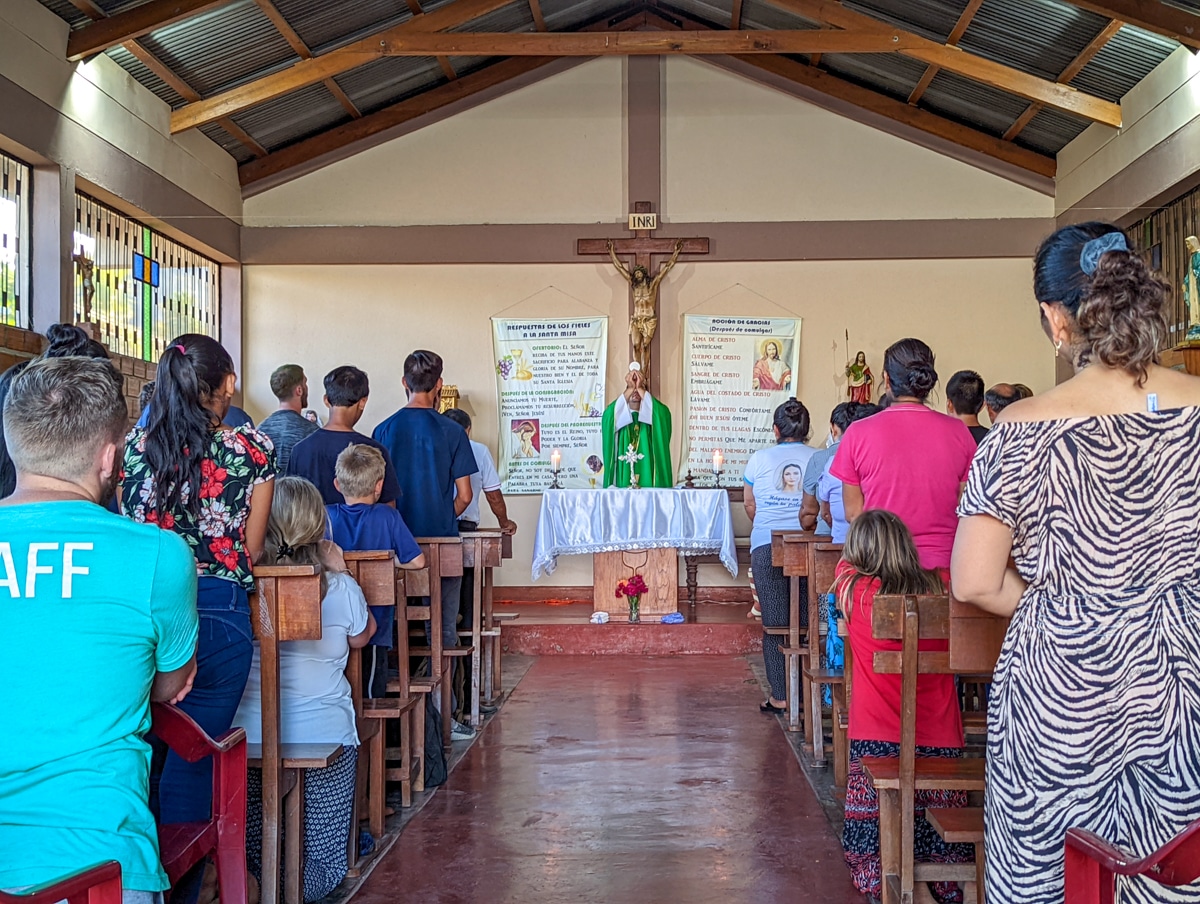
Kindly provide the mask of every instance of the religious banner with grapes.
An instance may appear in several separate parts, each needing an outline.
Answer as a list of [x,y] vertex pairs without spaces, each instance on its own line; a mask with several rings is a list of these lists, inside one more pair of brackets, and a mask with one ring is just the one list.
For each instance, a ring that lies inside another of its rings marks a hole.
[[[684,317],[683,346],[685,433],[680,468],[681,478],[690,468],[696,486],[713,486],[714,453],[720,462],[722,486],[741,486],[744,467],[751,453],[773,444],[773,412],[778,405],[796,395],[801,319],[785,318],[723,317],[689,315]],[[780,490],[800,492],[799,484],[780,486]]]
[[493,341],[497,380],[499,423],[497,464],[504,494],[539,494],[552,483],[554,466],[559,468],[558,482],[561,487],[576,489],[603,486],[601,419],[605,403],[605,377],[607,346],[607,317],[580,319],[517,320],[493,318]]

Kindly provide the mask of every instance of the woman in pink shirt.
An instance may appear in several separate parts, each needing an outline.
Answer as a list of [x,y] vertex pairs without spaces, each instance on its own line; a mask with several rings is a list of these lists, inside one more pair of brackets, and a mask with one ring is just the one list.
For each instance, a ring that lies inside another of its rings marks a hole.
[[924,403],[938,380],[932,349],[919,339],[907,338],[895,343],[885,351],[883,385],[890,404],[884,411],[848,427],[829,473],[843,483],[843,501],[847,520],[852,523],[864,509],[887,509],[900,517],[913,535],[923,569],[948,569],[957,523],[956,507],[977,445],[962,421],[931,409]]

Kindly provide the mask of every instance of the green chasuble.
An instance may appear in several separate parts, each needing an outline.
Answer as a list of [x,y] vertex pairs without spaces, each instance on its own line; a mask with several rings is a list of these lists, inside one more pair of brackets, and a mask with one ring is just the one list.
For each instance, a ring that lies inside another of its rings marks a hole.
[[630,409],[623,395],[619,396],[604,411],[602,422],[604,473],[604,486],[630,487],[630,463],[621,460],[631,444],[636,443],[636,450],[642,457],[636,464],[640,485],[644,488],[652,487],[669,488],[674,485],[674,474],[670,457],[671,415],[666,406],[654,400],[648,393],[644,393],[639,412]]

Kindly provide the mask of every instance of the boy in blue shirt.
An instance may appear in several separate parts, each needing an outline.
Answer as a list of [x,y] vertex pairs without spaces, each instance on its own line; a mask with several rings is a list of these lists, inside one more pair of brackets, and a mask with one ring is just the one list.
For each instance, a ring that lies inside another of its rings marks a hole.
[[[379,503],[385,480],[386,461],[383,453],[371,445],[360,443],[348,445],[336,458],[334,486],[345,499],[344,503],[327,505],[329,520],[329,538],[346,551],[394,550],[402,569],[419,569],[425,566],[424,556],[400,513],[395,508]],[[364,670],[366,696],[373,698],[385,696],[387,681],[387,650],[391,648],[395,612],[392,607],[370,606],[378,627],[365,649],[367,660]]]

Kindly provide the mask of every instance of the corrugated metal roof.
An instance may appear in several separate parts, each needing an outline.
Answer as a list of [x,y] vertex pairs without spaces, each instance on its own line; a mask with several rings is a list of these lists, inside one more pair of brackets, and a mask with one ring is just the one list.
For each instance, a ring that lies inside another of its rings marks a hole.
[[390,57],[380,59],[336,77],[336,81],[363,113],[368,113],[432,87],[446,80],[435,59],[423,57]]
[[847,80],[874,89],[897,99],[906,101],[927,69],[925,63],[895,54],[825,54],[821,61],[822,67]]
[[482,69],[502,58],[494,57],[475,57],[453,56],[448,58],[451,65],[459,77]]
[[214,123],[200,127],[200,131],[221,147],[234,158],[240,164],[255,158],[253,153],[240,142],[218,125]]
[[174,108],[183,105],[184,99],[173,88],[168,85],[156,74],[147,67],[123,46],[117,46],[106,51],[108,56],[120,65],[140,83]]
[[120,13],[141,5],[142,5],[150,0],[96,0],[96,3],[110,16]]
[[1055,0],[1004,0],[1003,3],[983,3],[960,41],[960,47],[969,52],[1054,81],[1089,43],[1108,23],[1108,19]]
[[528,3],[511,3],[452,29],[451,32],[490,33],[517,33],[537,30]]
[[267,17],[252,0],[237,1],[153,32],[142,39],[143,45],[204,96],[219,92],[293,62],[298,58]]
[[1001,135],[1028,106],[1028,102],[1023,99],[942,70],[932,81],[921,100],[920,106],[933,112],[974,126],[995,135]]
[[404,0],[359,0],[353,4],[332,2],[328,0],[275,0],[276,7],[301,38],[315,54],[323,52],[410,19],[412,15]]
[[247,131],[262,145],[272,150],[323,130],[350,118],[348,113],[323,85],[318,83],[238,114],[232,117],[236,124]]
[[904,29],[944,43],[966,6],[968,0],[851,0],[843,4],[848,8],[889,22]]
[[743,27],[748,28],[770,30],[808,29],[818,27],[818,23],[797,16],[763,0],[744,0],[742,18]]
[[1052,109],[1042,109],[1016,137],[1015,143],[1052,156],[1089,126],[1089,123],[1078,118]]
[[[297,56],[253,0],[236,0],[142,37],[147,49],[205,97],[289,66]],[[1103,28],[1108,20],[1060,0],[985,0],[961,40],[963,50],[1053,80]],[[407,0],[274,0],[279,11],[317,55],[410,19]],[[1176,42],[1127,26],[1073,80],[1078,89],[1116,102],[1175,49]],[[298,140],[344,120],[347,114],[324,86],[315,85],[238,114],[237,123],[271,149]],[[927,111],[1000,136],[1028,106],[1026,100],[942,70],[932,82],[920,105]],[[336,77],[337,81],[363,112],[370,112],[446,82],[434,58],[380,58]],[[906,100],[926,68],[924,64],[897,54],[826,54],[820,65],[839,77],[897,99]],[[843,0],[848,8],[940,42],[946,40],[969,0]],[[637,10],[637,0],[540,0],[550,31],[567,31]],[[1087,126],[1085,121],[1057,111],[1044,109],[1017,138],[1018,144],[1053,155]],[[792,29],[816,27],[816,23],[783,10],[766,0],[743,0],[743,29]],[[527,2],[514,2],[457,29],[466,32],[529,32],[535,28]],[[729,26],[730,0],[662,0],[662,13],[722,28]],[[107,53],[141,83],[173,107],[183,100],[123,47]],[[67,0],[39,0],[75,28],[91,21]],[[249,153],[215,123],[203,131],[242,161]],[[462,75],[490,64],[494,58],[453,58],[455,70]],[[96,0],[113,13],[148,0]],[[431,11],[455,0],[420,0],[424,11]]]
[[1167,57],[1178,46],[1171,40],[1127,25],[1114,36],[1071,83],[1075,88],[1117,102]]

